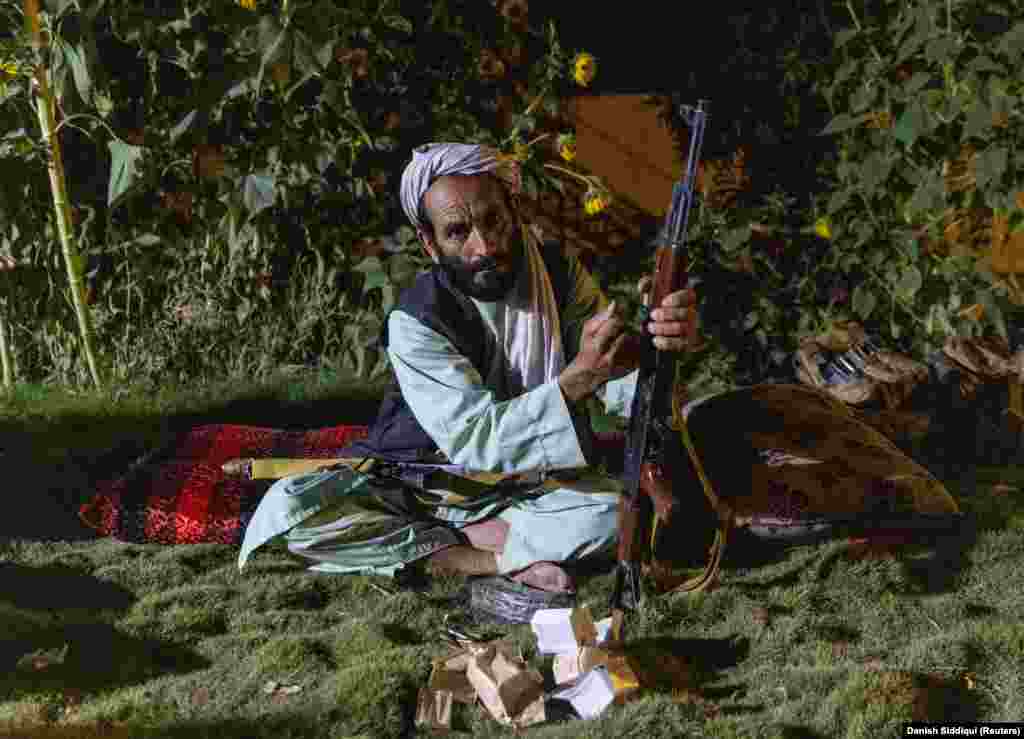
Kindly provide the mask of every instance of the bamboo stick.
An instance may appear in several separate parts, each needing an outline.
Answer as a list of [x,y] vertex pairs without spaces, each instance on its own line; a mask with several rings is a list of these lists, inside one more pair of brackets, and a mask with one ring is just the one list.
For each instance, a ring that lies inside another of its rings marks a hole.
[[[55,100],[48,82],[47,70],[40,63],[35,72],[36,88],[33,93],[36,112],[43,138],[49,146],[48,168],[55,211],[56,222],[83,349],[94,385],[100,391],[103,386],[93,344],[93,334],[89,311],[85,299],[82,261],[78,253],[72,232],[70,206],[67,197],[66,182],[55,117]],[[40,27],[39,12],[39,0],[24,0],[24,11],[29,33],[40,59],[42,47],[48,43],[43,37]]]

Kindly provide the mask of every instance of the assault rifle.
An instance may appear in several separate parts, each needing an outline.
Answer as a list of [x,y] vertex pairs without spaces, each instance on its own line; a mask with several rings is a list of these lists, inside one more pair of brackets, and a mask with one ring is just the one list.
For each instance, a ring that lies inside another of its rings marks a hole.
[[674,185],[672,199],[658,249],[649,303],[641,311],[643,336],[636,388],[633,398],[625,452],[623,474],[624,492],[619,504],[618,543],[616,580],[611,602],[613,621],[611,639],[622,641],[624,612],[637,609],[641,599],[641,568],[650,554],[650,542],[656,514],[659,523],[666,523],[679,506],[672,488],[671,470],[679,448],[671,442],[679,436],[671,427],[671,395],[675,379],[676,357],[674,353],[656,349],[647,327],[650,310],[659,306],[666,296],[685,287],[687,282],[685,239],[692,194],[708,110],[708,101],[701,99],[696,107],[682,106],[690,134],[688,159],[682,179]]

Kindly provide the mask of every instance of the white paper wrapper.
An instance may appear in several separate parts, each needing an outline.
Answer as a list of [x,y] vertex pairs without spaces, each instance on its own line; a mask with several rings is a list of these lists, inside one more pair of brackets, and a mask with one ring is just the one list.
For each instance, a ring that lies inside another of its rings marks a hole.
[[580,717],[584,719],[592,719],[601,715],[615,698],[615,692],[612,680],[607,670],[603,665],[587,671],[566,686],[552,694],[552,698],[557,698],[569,702]]
[[592,646],[598,644],[598,633],[587,605],[578,608],[548,609],[541,609],[536,612],[531,620],[531,626],[537,639],[538,651],[543,654],[558,654],[574,652],[581,646]]

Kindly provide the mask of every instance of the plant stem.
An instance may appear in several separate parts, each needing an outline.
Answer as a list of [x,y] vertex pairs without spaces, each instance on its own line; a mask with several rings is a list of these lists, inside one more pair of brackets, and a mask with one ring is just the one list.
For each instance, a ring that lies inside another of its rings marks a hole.
[[[846,0],[846,6],[858,31],[863,33],[863,28],[858,18],[852,5],[852,0]],[[877,61],[882,62],[882,57],[872,42],[869,41],[869,46],[874,54]]]
[[572,171],[559,166],[548,163],[545,163],[543,166],[550,169],[569,175],[581,181],[589,187],[591,187],[593,183],[586,177]]
[[[47,70],[39,64],[35,77],[38,86],[34,93],[36,112],[42,135],[49,148],[48,167],[55,214],[55,222],[61,244],[73,304],[75,309],[83,350],[93,382],[98,390],[103,390],[103,385],[93,343],[93,335],[89,311],[85,299],[82,261],[74,242],[71,223],[70,207],[67,197],[66,182],[55,118],[55,101],[47,80]],[[24,11],[38,55],[43,43],[39,20],[39,0],[24,0]]]
[[3,383],[4,387],[9,390],[13,387],[13,371],[10,356],[10,349],[8,339],[5,315],[0,311],[0,363],[2,363]]
[[[112,137],[122,143],[127,143],[116,134],[106,122],[90,114],[81,113],[64,117],[61,122],[55,129],[55,133],[59,133],[60,129],[74,119],[81,118],[87,118],[98,123],[106,129]],[[78,126],[71,126],[81,131],[91,138],[91,134]]]
[[546,87],[545,89],[540,92],[529,105],[525,111],[524,110],[523,116],[529,116],[533,112],[536,107],[540,103],[547,91]]

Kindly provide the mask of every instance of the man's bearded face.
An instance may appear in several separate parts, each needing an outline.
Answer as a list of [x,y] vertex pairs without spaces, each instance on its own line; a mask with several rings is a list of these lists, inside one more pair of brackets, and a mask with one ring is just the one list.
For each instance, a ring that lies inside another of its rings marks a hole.
[[428,253],[448,274],[453,283],[468,296],[484,302],[495,302],[506,296],[516,282],[524,254],[524,245],[518,219],[510,208],[502,184],[494,176],[482,175],[441,177],[433,183],[425,195],[423,203],[433,227],[433,236],[421,231],[420,235]]

